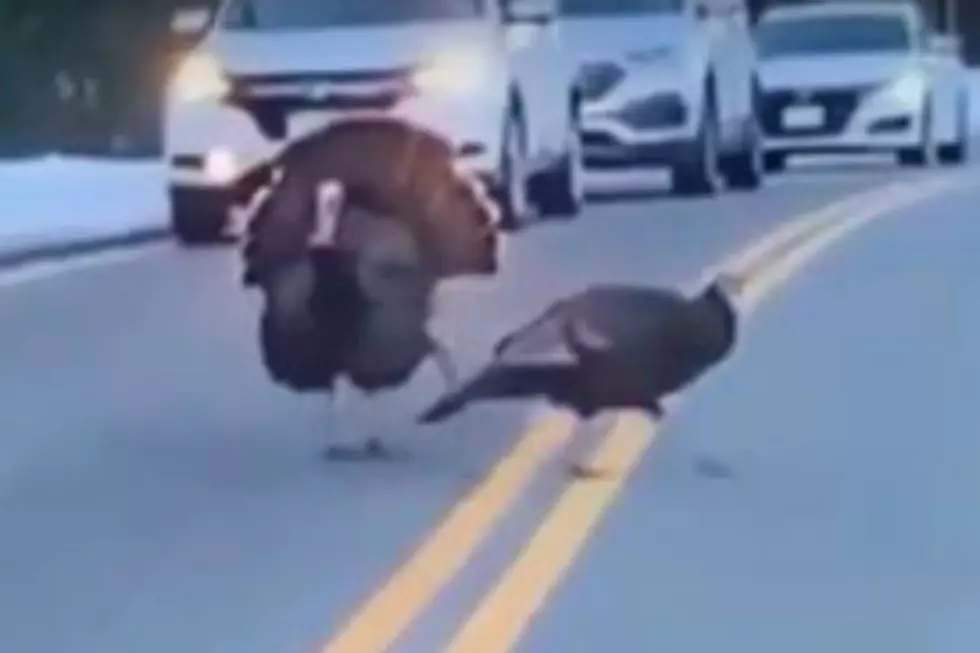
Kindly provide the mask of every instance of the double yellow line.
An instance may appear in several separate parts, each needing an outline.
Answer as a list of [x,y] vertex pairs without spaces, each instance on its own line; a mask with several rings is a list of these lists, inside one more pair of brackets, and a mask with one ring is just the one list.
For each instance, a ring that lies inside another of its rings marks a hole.
[[[549,410],[528,428],[514,447],[456,507],[416,551],[358,611],[321,651],[325,653],[381,653],[388,650],[457,575],[529,486],[539,470],[570,442],[575,432],[575,421],[567,414]],[[586,466],[607,472],[595,479],[569,485],[525,546],[446,647],[446,653],[505,653],[514,649],[534,617],[563,578],[629,476],[657,437],[657,426],[640,415],[631,413],[618,418]],[[744,316],[749,314],[791,276],[837,240],[870,221],[962,185],[962,176],[943,176],[912,183],[892,183],[852,195],[791,221],[719,266],[748,280],[739,305]],[[716,272],[708,271],[701,283]]]

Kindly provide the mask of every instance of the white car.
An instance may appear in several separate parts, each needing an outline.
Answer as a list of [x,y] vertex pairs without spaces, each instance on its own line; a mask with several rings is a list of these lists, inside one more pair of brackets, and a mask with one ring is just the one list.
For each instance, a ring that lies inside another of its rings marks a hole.
[[756,32],[762,86],[761,117],[765,133],[766,164],[772,171],[784,168],[788,154],[802,153],[895,152],[903,165],[927,165],[937,158],[944,163],[958,163],[966,158],[969,139],[969,93],[954,39],[932,33],[918,7],[913,2],[839,2],[775,7],[762,14]]
[[172,223],[177,237],[185,243],[217,240],[227,225],[230,207],[247,199],[255,189],[258,169],[290,139],[342,117],[379,114],[401,119],[446,137],[459,152],[459,165],[484,177],[501,204],[503,227],[516,227],[530,215],[529,206],[536,205],[541,214],[575,215],[582,203],[581,156],[574,72],[553,24],[558,9],[551,0],[225,0],[213,16],[206,13],[197,21],[175,17],[174,28],[187,31],[193,23],[207,22],[203,37],[175,72],[168,89],[164,140],[168,164]]
[[584,97],[583,122],[583,147],[587,169],[618,170],[648,167],[670,167],[674,192],[689,194],[709,194],[717,191],[725,179],[733,187],[753,189],[759,186],[762,176],[761,136],[754,105],[755,55],[745,0],[563,0],[562,37],[578,58],[580,69],[579,83]]

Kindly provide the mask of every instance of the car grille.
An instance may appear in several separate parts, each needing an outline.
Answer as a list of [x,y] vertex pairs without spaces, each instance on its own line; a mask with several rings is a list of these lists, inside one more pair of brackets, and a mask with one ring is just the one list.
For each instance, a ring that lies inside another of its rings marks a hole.
[[[808,136],[835,135],[844,131],[849,120],[864,97],[873,87],[860,87],[825,89],[786,89],[766,91],[762,93],[761,99],[760,116],[763,128],[767,134],[775,136]],[[784,108],[802,103],[818,105],[824,108],[826,118],[823,125],[815,128],[797,129],[788,129],[783,126],[781,118]]]
[[347,70],[307,73],[266,74],[261,75],[239,74],[229,76],[231,89],[224,101],[230,104],[242,108],[252,116],[261,132],[268,138],[281,139],[287,136],[288,115],[293,112],[310,111],[342,112],[347,111],[387,111],[413,92],[411,81],[411,68],[377,70]]
[[632,129],[637,130],[666,128],[683,126],[687,118],[687,108],[679,95],[672,93],[665,93],[652,95],[634,100],[623,107],[617,114],[618,118]]
[[625,76],[625,71],[617,64],[610,62],[592,62],[582,65],[579,71],[578,78],[579,88],[585,101],[597,101],[611,91]]
[[609,134],[605,132],[593,130],[584,130],[581,134],[581,140],[583,148],[591,148],[616,147],[620,145],[619,141]]
[[229,102],[249,108],[260,108],[273,105],[278,109],[294,110],[299,109],[347,110],[366,109],[386,110],[391,108],[402,98],[411,92],[409,69],[390,69],[386,70],[356,70],[268,75],[233,75],[230,79],[232,89],[228,98]]

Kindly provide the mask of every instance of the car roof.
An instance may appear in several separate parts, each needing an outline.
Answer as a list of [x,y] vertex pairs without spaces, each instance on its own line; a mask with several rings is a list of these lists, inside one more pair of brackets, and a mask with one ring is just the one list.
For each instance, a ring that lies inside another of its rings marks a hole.
[[918,15],[918,8],[915,3],[907,0],[863,0],[857,1],[835,0],[820,2],[806,2],[788,3],[772,6],[762,12],[760,20],[830,16],[873,15],[891,15],[912,18]]

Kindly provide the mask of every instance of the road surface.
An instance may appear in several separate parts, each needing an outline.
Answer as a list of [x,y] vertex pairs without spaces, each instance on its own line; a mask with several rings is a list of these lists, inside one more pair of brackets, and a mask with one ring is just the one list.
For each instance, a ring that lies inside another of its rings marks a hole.
[[[864,651],[964,653],[980,646],[980,443],[971,419],[980,373],[980,305],[972,301],[980,227],[972,215],[980,195],[964,176],[912,198],[938,174],[870,167],[789,173],[758,194],[692,201],[641,197],[598,203],[578,222],[536,228],[507,244],[507,274],[494,284],[464,284],[447,292],[443,328],[465,367],[478,365],[496,338],[556,296],[600,279],[682,284],[767,235],[823,218],[821,230],[799,233],[756,270],[756,301],[736,358],[685,398],[659,427],[626,416],[604,429],[576,434],[566,417],[523,404],[477,408],[441,430],[398,429],[403,460],[380,465],[328,465],[319,456],[330,428],[324,400],[295,397],[270,386],[258,365],[254,344],[255,298],[240,291],[233,253],[157,247],[98,264],[0,279],[0,587],[0,652],[192,653],[405,652],[668,651],[672,653]],[[600,478],[573,484],[563,471],[569,459],[589,458],[592,447],[605,448]],[[431,396],[438,386],[422,384],[399,410]]]

